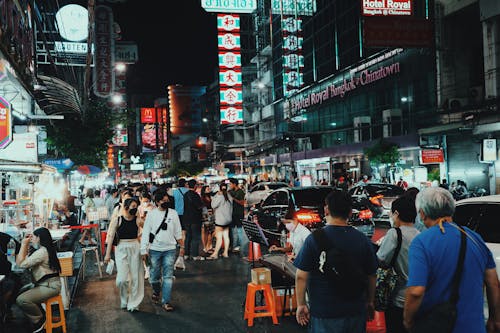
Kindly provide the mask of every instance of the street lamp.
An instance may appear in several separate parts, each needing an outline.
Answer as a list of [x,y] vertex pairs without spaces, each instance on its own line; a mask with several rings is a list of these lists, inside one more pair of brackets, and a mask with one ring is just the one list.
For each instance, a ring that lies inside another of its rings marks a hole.
[[126,65],[127,64],[123,63],[120,62],[115,64],[115,68],[117,72],[117,73],[121,74],[125,72],[126,70]]
[[412,114],[411,105],[413,101],[412,96],[404,96],[400,99],[402,103],[406,103],[408,106],[408,124],[409,128],[408,131],[412,131],[413,129],[413,118]]

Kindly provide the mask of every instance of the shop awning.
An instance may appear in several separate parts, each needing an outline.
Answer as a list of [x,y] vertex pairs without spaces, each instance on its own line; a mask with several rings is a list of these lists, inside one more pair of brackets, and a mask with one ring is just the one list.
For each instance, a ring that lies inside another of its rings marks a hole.
[[48,172],[57,172],[56,168],[41,163],[19,162],[12,161],[6,160],[0,160],[0,172],[14,172],[37,173],[41,173],[45,171]]
[[35,88],[35,97],[38,104],[43,111],[48,115],[73,114],[82,114],[82,104],[81,106],[79,95],[76,89],[68,83],[57,78],[40,75],[37,78],[37,84]]

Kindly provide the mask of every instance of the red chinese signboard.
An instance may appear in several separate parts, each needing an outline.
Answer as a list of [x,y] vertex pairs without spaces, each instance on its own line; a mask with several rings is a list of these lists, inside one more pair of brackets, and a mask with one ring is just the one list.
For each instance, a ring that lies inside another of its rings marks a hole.
[[421,163],[424,164],[434,164],[443,163],[444,161],[444,153],[442,149],[422,149],[421,152]]
[[95,84],[94,87],[94,92],[97,96],[105,98],[110,96],[114,89],[115,80],[112,65],[114,61],[114,50],[113,27],[113,14],[111,9],[106,6],[97,6],[95,10],[95,34],[94,73]]
[[0,97],[0,149],[6,148],[12,141],[12,117],[10,105],[6,100]]
[[156,123],[156,109],[154,108],[141,108],[141,123],[145,124],[150,123]]
[[408,17],[404,18],[396,17],[365,17],[363,27],[363,42],[366,47],[430,47],[433,45],[434,37],[432,22],[429,20],[418,18]]
[[362,0],[362,14],[365,16],[412,16],[412,0]]

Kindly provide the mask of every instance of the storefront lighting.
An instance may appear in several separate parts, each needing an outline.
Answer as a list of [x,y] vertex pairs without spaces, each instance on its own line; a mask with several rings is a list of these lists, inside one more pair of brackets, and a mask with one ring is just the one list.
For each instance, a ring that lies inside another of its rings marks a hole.
[[123,96],[119,94],[116,94],[112,96],[112,103],[116,105],[118,105],[122,103],[123,101]]
[[333,122],[329,124],[333,127],[337,126],[337,123],[335,122]]
[[118,74],[119,73],[124,73],[126,70],[126,65],[127,64],[119,62],[121,63],[116,63],[115,68]]
[[123,129],[123,124],[117,124],[116,127],[116,129],[120,130]]
[[408,98],[406,97],[402,97],[401,100],[401,102],[406,103],[408,100]]
[[202,120],[205,124],[206,122],[207,124],[208,120],[207,118],[203,118]]
[[263,89],[267,86],[262,82],[258,82],[257,85],[257,86],[259,89]]

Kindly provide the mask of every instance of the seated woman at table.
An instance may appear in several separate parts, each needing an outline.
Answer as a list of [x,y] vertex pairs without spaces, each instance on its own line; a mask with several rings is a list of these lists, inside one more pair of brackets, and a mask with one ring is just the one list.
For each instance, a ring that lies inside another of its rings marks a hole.
[[107,247],[104,262],[107,263],[111,260],[111,250],[113,246],[113,241],[117,236],[117,244],[115,250],[115,260],[117,269],[116,284],[119,290],[122,309],[126,309],[132,312],[136,311],[144,296],[144,274],[142,260],[140,252],[139,232],[143,225],[143,221],[138,215],[138,210],[139,200],[135,198],[129,198],[124,200],[120,212],[117,217],[111,220],[107,235]]
[[[20,294],[17,298],[16,302],[32,324],[33,332],[40,332],[44,329],[45,323],[45,315],[42,310],[41,305],[46,300],[59,294],[61,289],[61,284],[59,276],[61,269],[53,240],[47,228],[42,227],[35,230],[32,235],[28,235],[21,241],[21,248],[16,259],[16,264],[21,268],[30,270],[34,280],[34,287]],[[28,255],[30,241],[35,250],[32,254]]]

